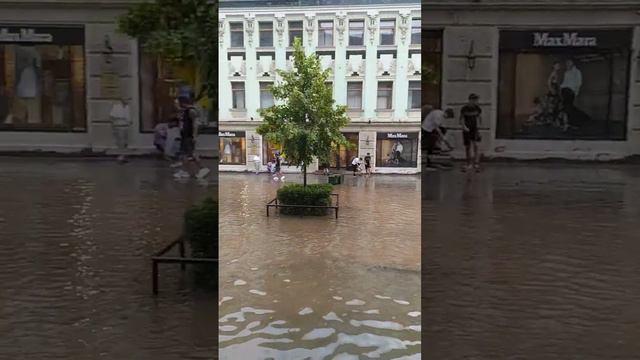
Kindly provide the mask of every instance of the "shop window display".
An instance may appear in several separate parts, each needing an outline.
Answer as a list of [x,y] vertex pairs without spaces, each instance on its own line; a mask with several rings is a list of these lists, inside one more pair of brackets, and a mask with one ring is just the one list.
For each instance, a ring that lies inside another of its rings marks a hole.
[[32,28],[4,27],[0,26],[0,31],[4,34],[0,38],[0,130],[18,131],[22,130],[43,131],[86,132],[85,88],[84,32],[82,28]]
[[631,32],[624,30],[606,30],[592,31],[565,30],[561,31],[509,31],[501,33],[499,107],[497,138],[546,139],[624,140],[626,136],[627,101]]
[[263,154],[262,159],[263,165],[266,165],[270,160],[274,160],[275,158],[275,152],[277,151],[281,151],[281,149],[279,146],[272,144],[265,140],[264,139],[262,143],[263,145]]
[[412,132],[407,133],[397,132],[385,132],[377,134],[376,159],[376,167],[383,167],[412,168],[417,167],[417,161],[419,148],[418,143],[418,132]]
[[344,146],[341,146],[337,149],[333,151],[329,159],[329,164],[326,164],[331,168],[340,169],[344,169],[349,167],[353,158],[358,155],[358,149],[359,133],[355,132],[356,133],[343,133],[344,136],[349,142],[353,147],[350,149]]
[[221,131],[219,134],[219,151],[221,155],[220,158],[220,164],[225,165],[246,165],[246,140],[244,132],[228,131]]

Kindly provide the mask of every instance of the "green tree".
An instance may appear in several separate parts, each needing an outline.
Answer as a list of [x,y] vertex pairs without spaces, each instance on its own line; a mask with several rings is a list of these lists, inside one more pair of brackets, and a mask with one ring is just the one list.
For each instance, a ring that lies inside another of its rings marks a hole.
[[218,38],[217,1],[203,0],[157,0],[149,2],[144,2],[132,5],[126,14],[118,19],[118,31],[138,40],[144,52],[177,66],[194,70],[197,78],[196,101],[206,97],[212,110],[217,108],[217,76]]
[[304,186],[307,186],[307,167],[316,158],[323,162],[327,162],[333,150],[340,146],[350,148],[352,146],[341,132],[342,128],[348,124],[350,120],[346,114],[346,106],[339,105],[335,107],[331,89],[325,85],[330,73],[329,69],[322,71],[318,56],[314,54],[306,56],[298,38],[294,41],[293,64],[293,71],[278,70],[281,80],[271,89],[275,99],[282,103],[260,111],[263,121],[256,131],[268,141],[280,145],[288,163],[297,167],[301,167],[304,175]]

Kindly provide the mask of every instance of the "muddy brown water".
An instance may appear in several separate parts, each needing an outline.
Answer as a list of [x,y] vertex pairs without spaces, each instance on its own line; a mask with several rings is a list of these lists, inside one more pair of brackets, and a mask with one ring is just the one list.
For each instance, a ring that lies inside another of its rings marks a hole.
[[466,175],[456,171],[427,172],[423,176],[423,288],[424,358],[432,359],[640,359],[640,202],[640,168],[636,166],[489,164],[483,173]]
[[215,183],[176,182],[166,164],[147,160],[135,160],[124,166],[105,160],[17,159],[1,158],[0,166],[0,359],[211,359],[216,357],[217,315],[216,295],[193,290],[188,275],[181,275],[178,266],[168,265],[161,266],[160,297],[154,298],[151,293],[150,255],[181,234],[182,213],[188,206],[217,191]]
[[[274,197],[280,183],[265,175],[220,173],[220,288],[219,301],[220,359],[420,359],[420,178],[416,176],[375,176],[369,179],[346,176],[346,183],[335,187],[340,196],[341,207],[338,221],[333,216],[300,218],[281,215],[266,217],[265,204]],[[300,176],[287,175],[286,182],[301,182]]]

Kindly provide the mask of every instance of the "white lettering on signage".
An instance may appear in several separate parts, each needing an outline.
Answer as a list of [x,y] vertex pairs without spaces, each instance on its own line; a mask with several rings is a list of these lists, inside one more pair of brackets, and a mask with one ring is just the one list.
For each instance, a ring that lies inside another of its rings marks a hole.
[[225,131],[223,132],[219,132],[219,137],[236,137],[236,133],[234,132]]
[[538,47],[593,47],[597,46],[597,37],[580,37],[577,32],[571,32],[573,33],[566,32],[561,36],[555,37],[549,36],[549,33],[545,32],[546,33],[534,32],[533,46]]
[[396,139],[404,138],[408,138],[408,136],[407,134],[399,133],[387,133],[387,138]]
[[0,42],[16,42],[39,43],[43,43],[41,42],[49,43],[53,42],[53,36],[50,34],[42,34],[36,33],[34,29],[22,29],[17,33],[12,33],[6,28],[0,28]]

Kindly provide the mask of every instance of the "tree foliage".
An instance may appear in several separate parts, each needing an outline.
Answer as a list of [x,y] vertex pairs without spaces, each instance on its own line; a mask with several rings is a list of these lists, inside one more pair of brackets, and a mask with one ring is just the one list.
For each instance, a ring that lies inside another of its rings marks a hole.
[[137,39],[145,53],[181,67],[192,68],[196,73],[200,83],[197,92],[197,99],[207,97],[211,103],[212,109],[216,109],[217,91],[217,76],[218,38],[217,1],[203,0],[157,0],[150,2],[145,2],[132,5],[126,14],[118,18],[118,29],[123,33]]
[[318,56],[314,54],[306,56],[300,41],[297,37],[294,44],[293,61],[293,71],[277,70],[281,79],[272,88],[273,97],[279,101],[276,105],[260,111],[263,121],[256,131],[265,137],[267,141],[281,146],[287,161],[292,165],[303,168],[305,186],[307,167],[316,158],[323,162],[327,162],[333,150],[340,146],[350,148],[352,146],[341,132],[342,128],[348,124],[350,120],[346,114],[346,106],[341,105],[335,106],[331,89],[325,84],[329,76],[329,70],[322,70]]

